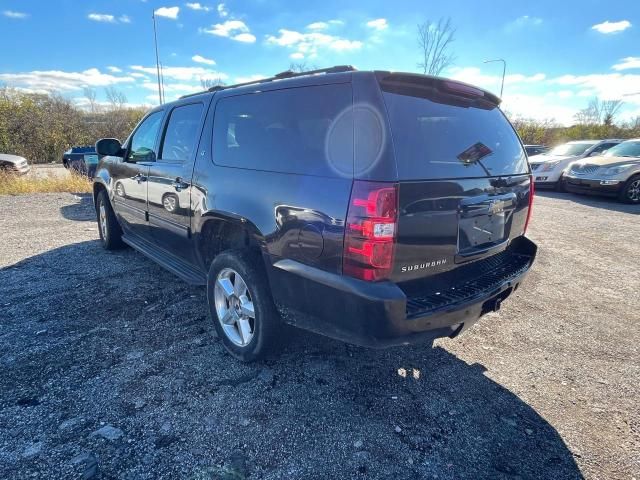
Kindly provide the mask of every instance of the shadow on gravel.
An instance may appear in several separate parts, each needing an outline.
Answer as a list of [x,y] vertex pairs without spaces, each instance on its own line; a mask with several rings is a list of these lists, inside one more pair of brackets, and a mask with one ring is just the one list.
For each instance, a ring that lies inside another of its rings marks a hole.
[[[0,458],[0,478],[177,478],[219,479],[346,478],[389,479],[582,478],[574,459],[558,432],[520,397],[487,376],[482,365],[468,364],[441,347],[367,350],[302,332],[293,333],[283,353],[261,364],[243,365],[228,356],[212,332],[202,288],[190,287],[131,250],[105,252],[95,240],[54,249],[0,270],[0,316],[2,323],[0,345],[0,439]],[[535,384],[520,378],[516,383],[531,397],[538,395]]]
[[566,200],[570,200],[574,202],[582,205],[605,209],[618,212],[640,215],[640,205],[634,205],[622,203],[614,198],[603,196],[594,196],[569,193],[563,193],[542,189],[536,189],[536,196]]
[[96,216],[93,204],[92,194],[88,193],[77,193],[73,195],[77,198],[77,202],[72,204],[61,207],[60,210],[61,215],[66,219],[76,221],[96,221]]

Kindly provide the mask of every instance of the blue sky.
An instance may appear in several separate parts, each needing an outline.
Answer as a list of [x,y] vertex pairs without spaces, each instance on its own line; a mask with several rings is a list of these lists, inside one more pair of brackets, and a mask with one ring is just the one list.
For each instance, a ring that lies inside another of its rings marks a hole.
[[319,67],[350,63],[360,69],[416,71],[420,55],[416,38],[416,23],[449,16],[456,29],[456,39],[452,46],[457,60],[444,74],[499,92],[501,69],[500,63],[484,64],[482,60],[502,57],[508,62],[503,108],[523,117],[553,118],[562,123],[570,123],[574,113],[596,95],[602,99],[623,98],[622,119],[640,115],[640,0],[586,0],[490,1],[454,0],[434,2],[406,0],[354,2],[333,0],[297,2],[250,0],[183,2],[151,0],[40,0],[0,0],[0,38],[3,46],[0,58],[0,83],[29,91],[57,91],[83,105],[83,87],[92,87],[103,101],[105,87],[113,86],[124,93],[131,104],[157,104],[157,95],[151,14],[156,10],[160,51],[167,99],[199,90],[201,79],[220,78],[230,84],[286,70],[291,62],[302,62]]

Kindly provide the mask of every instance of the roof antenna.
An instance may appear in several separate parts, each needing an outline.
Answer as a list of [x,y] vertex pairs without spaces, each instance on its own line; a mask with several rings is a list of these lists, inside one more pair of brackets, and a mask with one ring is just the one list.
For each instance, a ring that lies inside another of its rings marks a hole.
[[163,97],[161,83],[161,76],[160,69],[158,48],[157,35],[155,13],[155,9],[152,15],[153,23],[154,38],[155,50],[156,61],[157,77],[158,84],[159,104],[162,105],[163,103]]

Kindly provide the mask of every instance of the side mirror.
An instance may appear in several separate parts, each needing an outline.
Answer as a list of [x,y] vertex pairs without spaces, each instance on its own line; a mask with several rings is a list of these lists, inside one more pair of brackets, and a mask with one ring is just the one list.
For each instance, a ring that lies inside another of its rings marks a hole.
[[95,147],[97,154],[101,156],[117,156],[122,157],[124,154],[121,143],[118,139],[110,138],[104,138],[106,139],[101,139],[96,142]]

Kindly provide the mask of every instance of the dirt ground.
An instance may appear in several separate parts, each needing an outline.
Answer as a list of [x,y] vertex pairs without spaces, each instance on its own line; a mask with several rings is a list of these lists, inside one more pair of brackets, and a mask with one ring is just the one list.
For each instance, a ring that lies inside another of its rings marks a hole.
[[434,349],[419,347],[369,351],[302,332],[291,332],[288,346],[280,356],[259,364],[242,365],[226,354],[207,316],[203,288],[190,287],[131,249],[113,253],[101,249],[89,198],[64,193],[0,198],[0,479],[43,478],[145,479],[158,478],[215,479],[398,479],[563,478],[624,479],[640,478],[640,208],[587,197],[541,193],[537,198],[530,235],[540,245],[539,257],[526,283],[496,313],[488,315],[459,339],[437,341]]

